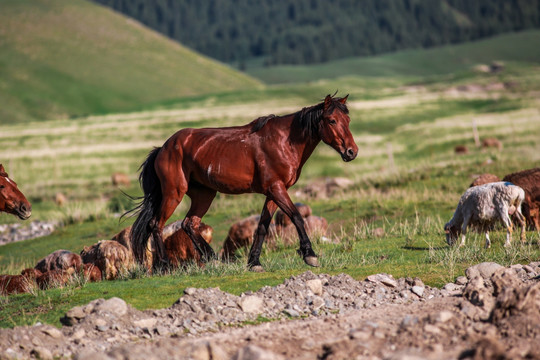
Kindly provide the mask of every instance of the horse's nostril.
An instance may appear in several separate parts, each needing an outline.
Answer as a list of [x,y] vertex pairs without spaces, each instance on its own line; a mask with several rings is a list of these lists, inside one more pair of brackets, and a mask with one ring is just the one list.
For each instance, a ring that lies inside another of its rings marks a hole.
[[354,156],[354,152],[353,149],[349,148],[347,151],[347,155],[350,156]]

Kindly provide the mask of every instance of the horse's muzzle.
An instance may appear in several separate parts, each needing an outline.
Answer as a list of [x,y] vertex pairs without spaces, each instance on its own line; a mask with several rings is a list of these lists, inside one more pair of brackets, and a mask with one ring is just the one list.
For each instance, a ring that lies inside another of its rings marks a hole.
[[353,160],[356,158],[358,151],[351,148],[350,148],[345,151],[346,152],[341,153],[341,158],[342,156],[343,161],[348,162]]
[[23,203],[20,206],[15,209],[16,213],[16,214],[21,220],[25,220],[29,218],[30,217],[32,212],[31,205],[27,205]]

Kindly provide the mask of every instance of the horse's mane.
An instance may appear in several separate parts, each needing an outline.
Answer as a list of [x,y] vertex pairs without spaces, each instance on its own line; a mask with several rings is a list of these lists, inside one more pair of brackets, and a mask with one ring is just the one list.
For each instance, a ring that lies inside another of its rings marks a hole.
[[[293,124],[296,123],[302,130],[304,134],[310,137],[315,137],[319,130],[319,124],[323,114],[324,108],[324,100],[323,102],[313,106],[304,108],[293,114],[294,117]],[[277,117],[276,115],[271,114],[271,115],[260,117],[251,122],[252,125],[251,132],[256,132],[265,126],[268,121]],[[332,100],[327,111],[333,112],[336,108],[348,115],[349,112],[347,106],[339,101],[338,98],[332,97]]]
[[251,133],[257,132],[258,131],[265,126],[268,121],[272,119],[277,117],[276,115],[272,114],[269,115],[260,117],[252,121],[251,124],[252,124]]

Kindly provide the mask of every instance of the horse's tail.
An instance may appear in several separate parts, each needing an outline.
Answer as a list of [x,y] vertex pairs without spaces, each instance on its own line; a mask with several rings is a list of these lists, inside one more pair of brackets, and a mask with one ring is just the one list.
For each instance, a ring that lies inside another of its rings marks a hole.
[[153,148],[140,168],[139,182],[144,193],[142,200],[135,209],[128,211],[138,213],[138,216],[133,225],[131,230],[130,239],[134,255],[137,261],[142,264],[146,259],[146,254],[147,244],[156,220],[161,205],[162,197],[161,185],[154,166],[155,160],[161,148]]

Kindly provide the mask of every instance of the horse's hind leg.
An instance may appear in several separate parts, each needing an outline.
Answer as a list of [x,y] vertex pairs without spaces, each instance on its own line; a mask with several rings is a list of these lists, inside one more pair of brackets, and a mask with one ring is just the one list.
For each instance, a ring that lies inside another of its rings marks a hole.
[[264,241],[268,234],[268,229],[273,215],[277,208],[277,204],[268,198],[266,199],[259,222],[249,254],[248,261],[248,266],[251,271],[258,272],[263,272],[264,270],[260,262],[260,256],[262,249],[262,245]]
[[157,263],[154,261],[154,267],[161,267],[168,266],[168,261],[164,246],[162,232],[166,223],[182,200],[188,189],[188,182],[184,174],[181,170],[177,173],[172,174],[167,172],[170,167],[168,166],[171,162],[176,163],[181,163],[181,159],[170,157],[156,158],[156,171],[161,183],[162,197],[158,215],[151,221],[150,225],[152,229],[153,242],[158,259]]
[[202,260],[205,262],[216,258],[215,253],[211,246],[207,243],[201,235],[199,229],[202,217],[206,214],[212,202],[216,195],[216,191],[212,189],[198,185],[190,184],[187,194],[191,199],[191,206],[182,224],[183,229],[191,239]]
[[305,229],[303,218],[296,207],[291,200],[284,185],[281,183],[277,183],[272,186],[269,192],[271,198],[292,221],[296,228],[299,235],[300,243],[300,247],[299,252],[302,256],[306,264],[315,267],[319,266],[317,256],[313,250],[312,245]]

